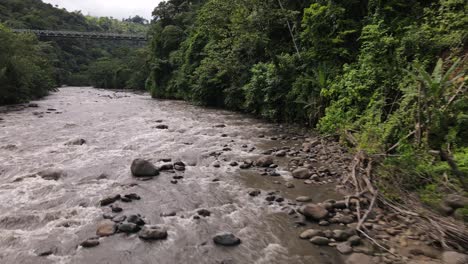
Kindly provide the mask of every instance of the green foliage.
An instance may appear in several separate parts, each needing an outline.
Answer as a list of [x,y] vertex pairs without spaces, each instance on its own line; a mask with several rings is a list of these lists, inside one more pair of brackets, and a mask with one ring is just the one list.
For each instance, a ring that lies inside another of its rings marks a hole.
[[0,23],[0,42],[2,46],[0,50],[0,105],[18,103],[38,98],[47,94],[54,87],[52,69],[48,62],[46,52],[50,47],[38,42],[34,35],[23,34],[17,35],[8,30],[8,29]]

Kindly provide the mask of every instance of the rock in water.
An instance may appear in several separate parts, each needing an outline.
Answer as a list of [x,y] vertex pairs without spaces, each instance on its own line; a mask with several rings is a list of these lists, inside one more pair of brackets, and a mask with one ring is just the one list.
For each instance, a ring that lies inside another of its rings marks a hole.
[[96,233],[96,235],[101,236],[110,236],[114,234],[116,229],[115,224],[113,221],[109,220],[104,220],[99,223],[98,226]]
[[312,238],[311,237],[310,242],[316,245],[322,245],[320,246],[327,245],[331,242],[330,241],[328,238],[319,236],[316,236]]
[[155,240],[166,239],[168,235],[167,230],[165,227],[159,226],[144,226],[138,235],[139,237],[140,238],[144,240]]
[[241,240],[231,233],[223,233],[216,235],[213,239],[214,243],[218,245],[227,246],[235,246],[240,244],[241,242]]
[[64,144],[69,146],[76,145],[82,145],[86,144],[86,140],[81,138],[77,139],[75,139],[71,140]]
[[268,167],[274,163],[273,157],[266,155],[268,156],[263,156],[257,159],[255,163],[256,166],[261,167]]
[[292,172],[292,176],[295,178],[300,179],[309,179],[312,174],[308,169],[304,168],[301,168],[297,169]]
[[138,177],[148,177],[160,175],[158,170],[157,167],[150,162],[146,160],[140,159],[136,159],[132,162],[131,167],[131,171],[133,176]]
[[101,206],[105,206],[113,203],[120,199],[122,197],[119,195],[114,195],[116,196],[108,197],[107,197],[101,200],[100,203]]
[[63,170],[59,169],[48,169],[38,173],[38,175],[42,178],[46,180],[54,180],[56,181],[65,176],[66,176],[66,174]]
[[89,239],[85,241],[80,244],[83,248],[90,248],[98,246],[100,244],[99,240],[95,238],[90,238],[92,239]]
[[328,210],[323,207],[322,205],[312,204],[306,204],[302,209],[302,214],[308,218],[308,219],[318,221],[323,219],[327,217],[328,215]]
[[118,225],[118,230],[124,233],[135,233],[139,231],[140,229],[140,228],[137,224],[125,222]]

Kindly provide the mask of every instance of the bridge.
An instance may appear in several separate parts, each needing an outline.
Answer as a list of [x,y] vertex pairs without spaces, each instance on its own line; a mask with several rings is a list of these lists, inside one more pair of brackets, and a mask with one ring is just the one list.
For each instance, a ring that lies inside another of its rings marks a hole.
[[98,32],[90,32],[68,31],[63,31],[41,30],[19,29],[12,29],[13,32],[18,33],[31,33],[37,35],[38,37],[57,38],[73,38],[94,39],[117,40],[145,41],[149,40],[145,35],[131,34],[104,33]]

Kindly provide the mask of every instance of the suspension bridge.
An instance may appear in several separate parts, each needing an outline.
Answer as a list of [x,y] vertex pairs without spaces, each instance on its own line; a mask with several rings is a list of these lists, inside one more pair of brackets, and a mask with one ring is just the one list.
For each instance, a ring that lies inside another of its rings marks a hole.
[[39,30],[23,29],[12,29],[13,32],[18,33],[30,33],[34,34],[39,37],[50,38],[70,38],[93,39],[116,40],[144,41],[147,41],[148,39],[146,35],[136,34],[124,34],[112,33],[90,32],[68,31]]

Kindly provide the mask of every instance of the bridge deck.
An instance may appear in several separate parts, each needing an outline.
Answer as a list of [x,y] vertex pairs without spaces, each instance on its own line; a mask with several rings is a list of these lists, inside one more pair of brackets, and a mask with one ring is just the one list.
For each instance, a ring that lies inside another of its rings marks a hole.
[[146,41],[147,41],[147,37],[143,35],[131,34],[104,33],[96,32],[89,32],[67,31],[62,31],[40,30],[16,29],[11,30],[16,33],[32,33],[40,37],[63,38],[77,38],[98,39],[121,40]]

